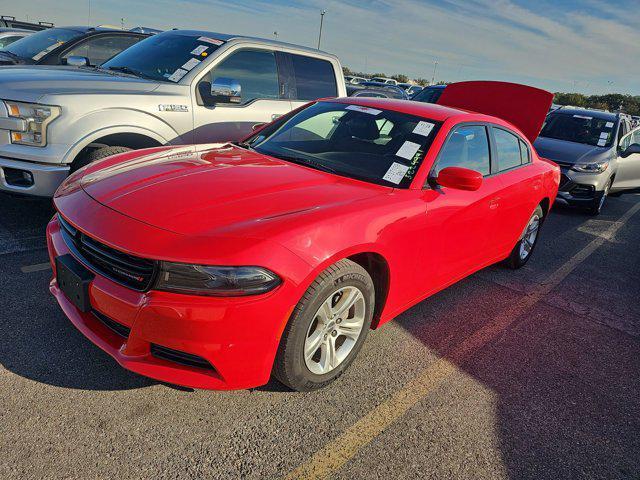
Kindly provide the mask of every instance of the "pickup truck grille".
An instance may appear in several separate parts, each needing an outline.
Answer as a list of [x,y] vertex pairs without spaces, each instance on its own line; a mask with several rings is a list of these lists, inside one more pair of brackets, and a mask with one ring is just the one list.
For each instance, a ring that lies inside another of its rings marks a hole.
[[146,291],[150,289],[153,283],[157,269],[157,262],[133,256],[114,249],[81,232],[66,221],[62,216],[58,215],[59,222],[64,240],[71,251],[85,266],[99,274],[127,287],[139,291]]

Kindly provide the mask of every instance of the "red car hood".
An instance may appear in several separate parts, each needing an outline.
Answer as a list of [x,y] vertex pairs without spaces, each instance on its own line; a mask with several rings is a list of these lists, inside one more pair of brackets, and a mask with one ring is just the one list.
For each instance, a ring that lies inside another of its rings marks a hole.
[[134,156],[127,154],[90,166],[80,180],[81,185],[88,195],[109,208],[150,225],[177,233],[190,235],[223,234],[225,227],[253,223],[304,211],[333,206],[388,192],[389,188],[352,180],[293,164],[236,147],[228,146],[215,148],[200,145],[174,148],[161,151],[142,152]]

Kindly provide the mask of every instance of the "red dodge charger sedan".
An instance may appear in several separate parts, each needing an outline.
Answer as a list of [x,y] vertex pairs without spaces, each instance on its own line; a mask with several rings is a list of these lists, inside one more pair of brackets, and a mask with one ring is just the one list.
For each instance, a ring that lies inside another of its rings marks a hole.
[[448,86],[437,105],[360,97],[316,101],[255,131],[250,137],[236,144],[163,147],[118,154],[78,170],[59,188],[54,200],[57,212],[47,227],[48,246],[54,275],[49,288],[68,317],[84,335],[128,369],[162,381],[195,388],[234,389],[263,385],[273,375],[292,389],[304,391],[322,387],[340,375],[353,361],[369,332],[418,302],[474,272],[499,261],[517,269],[530,259],[541,227],[557,194],[559,167],[538,157],[531,143],[538,134],[552,98],[548,92],[520,85],[492,82],[467,82]]

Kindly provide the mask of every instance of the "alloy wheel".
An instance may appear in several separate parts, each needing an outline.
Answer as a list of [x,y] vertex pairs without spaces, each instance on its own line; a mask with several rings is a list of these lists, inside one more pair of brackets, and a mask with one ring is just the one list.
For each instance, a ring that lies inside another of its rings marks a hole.
[[526,228],[521,241],[519,253],[521,260],[525,260],[530,254],[535,244],[539,232],[540,224],[540,217],[536,212],[531,218]]
[[320,375],[326,374],[332,371],[342,363],[353,349],[362,332],[365,319],[366,307],[364,295],[359,288],[352,286],[346,286],[335,291],[328,296],[317,311],[308,329],[304,347],[304,356],[305,364],[312,373]]

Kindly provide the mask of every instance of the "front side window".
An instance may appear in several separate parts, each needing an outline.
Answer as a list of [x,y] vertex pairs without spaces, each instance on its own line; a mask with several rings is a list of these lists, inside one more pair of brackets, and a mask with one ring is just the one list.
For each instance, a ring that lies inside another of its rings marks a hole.
[[291,54],[296,87],[296,98],[300,100],[314,100],[320,98],[333,97],[337,97],[337,83],[333,65],[328,61],[300,55]]
[[273,51],[254,50],[240,50],[225,59],[210,72],[208,76],[214,83],[216,78],[228,78],[238,81],[241,87],[241,103],[246,104],[257,99],[280,99],[278,75],[275,55]]
[[521,149],[520,146],[521,141],[518,137],[505,130],[498,128],[493,128],[493,132],[495,140],[499,172],[522,165]]
[[7,37],[0,38],[0,49],[4,48],[18,40],[24,37],[22,36],[5,36]]
[[604,118],[597,118],[587,113],[581,114],[552,113],[548,115],[539,136],[543,137],[579,143],[602,147],[610,147],[614,141],[615,121]]
[[81,36],[83,32],[61,28],[50,28],[35,33],[14,42],[8,46],[5,50],[24,59],[28,59],[37,61],[56,48],[73,39]]
[[320,170],[377,184],[402,188],[408,188],[418,170],[439,127],[438,122],[398,112],[333,102],[321,102],[308,107],[281,124],[274,125],[258,133],[249,143],[260,153]]
[[120,35],[118,36],[101,36],[92,38],[72,48],[64,54],[63,58],[68,58],[72,56],[79,56],[88,58],[90,65],[96,66],[100,65],[109,59],[138,42],[141,38],[137,36]]
[[463,125],[455,128],[453,130],[439,154],[433,174],[436,176],[443,169],[447,167],[458,167],[470,169],[479,172],[483,175],[490,175],[490,161],[489,144],[487,134],[486,127],[473,125]]

